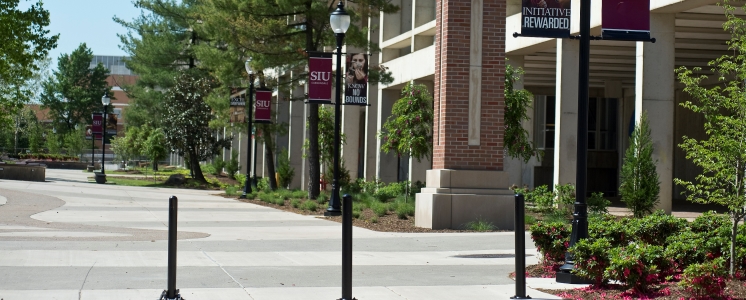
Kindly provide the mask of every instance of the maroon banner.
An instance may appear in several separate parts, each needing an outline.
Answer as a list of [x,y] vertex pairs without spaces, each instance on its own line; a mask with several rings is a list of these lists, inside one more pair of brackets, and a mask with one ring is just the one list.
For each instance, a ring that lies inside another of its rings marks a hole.
[[331,104],[332,94],[332,57],[331,53],[316,53],[309,57],[309,74],[308,97],[308,101],[312,103],[327,104]]
[[257,89],[255,93],[255,109],[254,123],[271,123],[271,112],[272,94],[272,90]]
[[602,35],[604,39],[621,40],[650,40],[650,0],[603,0],[602,5]]
[[92,133],[97,135],[102,134],[103,130],[103,114],[101,113],[93,113],[92,116],[93,123],[92,126]]

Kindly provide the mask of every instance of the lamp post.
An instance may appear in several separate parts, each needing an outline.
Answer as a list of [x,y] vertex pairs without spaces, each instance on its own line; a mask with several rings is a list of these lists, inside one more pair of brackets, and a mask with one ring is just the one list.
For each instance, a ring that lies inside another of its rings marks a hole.
[[108,93],[105,93],[101,100],[103,105],[104,105],[103,126],[102,139],[102,155],[101,174],[105,176],[105,140],[106,136],[107,126],[106,124],[108,115],[107,116],[108,107],[110,104],[110,98],[108,97]]
[[330,16],[330,24],[335,34],[337,50],[336,71],[336,91],[335,112],[333,155],[333,173],[332,194],[330,198],[329,206],[324,216],[337,216],[341,215],[341,203],[339,187],[339,167],[340,151],[339,147],[340,142],[341,104],[342,100],[341,89],[342,82],[341,65],[342,47],[345,34],[350,24],[350,16],[344,9],[344,4],[340,1],[337,6],[337,8]]
[[248,74],[249,78],[249,89],[247,103],[245,104],[248,108],[248,120],[247,131],[248,135],[247,148],[246,163],[247,163],[245,184],[243,194],[239,197],[243,199],[247,198],[247,194],[252,193],[252,190],[250,181],[251,157],[251,140],[253,109],[254,77],[254,73],[252,68],[250,64],[252,59],[250,58],[245,61],[245,68]]
[[258,153],[257,150],[257,128],[254,128],[253,135],[252,133],[253,139],[254,154],[253,171],[253,175],[252,184],[255,188],[257,185],[257,157],[256,153]]

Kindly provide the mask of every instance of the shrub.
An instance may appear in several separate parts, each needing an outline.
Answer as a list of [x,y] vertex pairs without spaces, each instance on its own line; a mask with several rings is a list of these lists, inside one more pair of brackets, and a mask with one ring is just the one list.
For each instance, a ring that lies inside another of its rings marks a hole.
[[465,224],[464,226],[466,229],[475,231],[479,232],[483,232],[492,231],[496,229],[496,226],[490,222],[486,221],[487,220],[477,219],[479,220],[472,221]]
[[629,148],[626,150],[621,172],[620,173],[621,185],[619,189],[621,199],[633,213],[636,218],[640,218],[647,214],[652,213],[655,206],[659,201],[660,184],[658,175],[656,171],[656,161],[653,160],[653,143],[647,117],[647,113],[643,110],[641,120],[635,127],[630,139]]
[[318,207],[316,202],[315,201],[307,200],[303,202],[303,209],[308,210],[314,212],[316,211]]
[[320,193],[317,198],[316,201],[319,205],[326,205],[329,201],[329,197],[331,196],[327,193],[323,192],[324,193]]
[[608,213],[608,206],[612,203],[604,197],[602,192],[598,192],[596,193],[592,193],[591,197],[587,199],[588,210],[592,213],[601,214]]
[[289,155],[287,149],[283,148],[278,158],[278,162],[277,171],[279,180],[278,184],[283,188],[288,188],[293,179],[294,175],[294,168],[290,167]]
[[236,186],[230,185],[231,186],[227,186],[225,190],[227,196],[233,196],[238,194],[238,190]]
[[294,190],[296,191],[292,191],[291,197],[294,199],[304,199],[307,197],[308,193],[306,191],[298,190]]
[[554,197],[553,192],[549,190],[549,189],[546,185],[542,185],[535,188],[534,190],[527,193],[525,199],[527,203],[531,203],[535,205],[540,209],[545,209],[552,208],[554,204]]
[[641,219],[636,219],[631,222],[629,232],[633,235],[633,239],[649,244],[665,246],[666,239],[670,236],[677,234],[683,230],[687,225],[687,221],[683,219],[667,214],[661,210],[656,211],[656,212]]
[[237,180],[238,186],[241,189],[243,189],[245,185],[246,175],[244,174],[239,174],[241,173],[234,175],[236,182]]
[[669,270],[672,265],[670,259],[666,259],[663,254],[663,247],[656,245],[652,245],[641,243],[630,243],[628,246],[613,248],[608,251],[609,265],[604,274],[607,279],[623,282],[628,286],[639,292],[646,292],[651,285],[658,282],[665,277],[666,273],[661,271]]
[[356,180],[352,181],[346,186],[343,188],[343,192],[351,194],[357,194],[363,192],[364,188],[365,180],[361,178],[357,178]]
[[231,157],[230,161],[227,162],[225,166],[225,170],[227,174],[228,178],[235,179],[235,175],[239,168],[238,153],[234,148],[231,152]]
[[541,254],[543,259],[542,262],[545,266],[564,261],[569,244],[571,229],[570,225],[565,223],[559,222],[546,223],[541,221],[530,227],[531,237],[536,245],[537,249]]
[[257,190],[262,191],[268,192],[271,191],[268,178],[258,178],[257,181],[256,186],[257,184]]
[[276,205],[283,206],[285,205],[285,199],[284,199],[281,197],[276,197],[274,200],[276,201],[274,202]]
[[387,205],[383,203],[377,202],[373,202],[370,208],[374,211],[373,212],[379,217],[382,217],[386,215],[388,211]]
[[703,297],[707,296],[712,297],[718,297],[722,296],[726,283],[727,270],[725,267],[725,260],[722,258],[718,258],[708,262],[693,264],[687,267],[682,274],[682,278],[679,284],[696,297]]
[[273,203],[274,201],[274,197],[272,194],[264,192],[260,192],[258,193],[258,197],[262,202]]
[[560,207],[569,212],[572,208],[574,204],[575,200],[575,189],[574,185],[570,184],[563,185],[555,185],[554,192],[555,200]]
[[294,208],[299,208],[300,204],[300,200],[296,199],[292,199],[290,203],[290,205]]
[[356,219],[359,219],[361,214],[361,211],[357,211],[353,210],[352,213],[352,217]]
[[217,155],[213,160],[212,166],[211,164],[212,169],[209,170],[209,174],[210,173],[217,176],[221,174],[223,169],[226,165],[225,161]]
[[683,231],[678,234],[670,236],[666,241],[667,245],[664,254],[665,256],[674,260],[675,267],[681,271],[690,265],[705,262],[707,258],[707,253],[711,253],[711,250],[707,248],[705,240],[702,234],[689,231]]
[[385,202],[389,200],[397,197],[406,193],[406,182],[395,182],[378,188],[374,193],[374,197],[380,201]]
[[371,223],[378,223],[378,217],[374,215],[374,217],[373,215],[370,219]]
[[395,210],[399,219],[407,219],[408,216],[413,216],[415,212],[415,208],[414,205],[406,204],[400,204]]
[[723,214],[718,214],[714,211],[709,211],[702,214],[689,224],[691,231],[698,233],[703,233],[714,232],[725,226],[731,226],[732,224],[728,216]]
[[606,239],[614,247],[616,247],[628,244],[630,237],[628,230],[629,224],[631,219],[625,218],[618,220],[615,216],[607,215],[601,215],[595,216],[591,215],[589,219],[588,224],[589,234],[589,238],[594,239]]
[[575,272],[578,276],[588,278],[594,281],[594,284],[598,286],[605,283],[604,272],[611,262],[609,262],[608,251],[612,246],[608,239],[602,238],[597,240],[583,239],[577,242],[569,251],[573,254],[575,266]]

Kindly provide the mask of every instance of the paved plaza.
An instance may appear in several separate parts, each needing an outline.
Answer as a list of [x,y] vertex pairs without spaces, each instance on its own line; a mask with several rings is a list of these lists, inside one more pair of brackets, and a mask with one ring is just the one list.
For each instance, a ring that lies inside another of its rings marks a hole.
[[[341,297],[341,224],[312,216],[305,216],[219,197],[216,191],[133,187],[88,183],[86,172],[47,169],[47,183],[0,180],[0,296],[3,300],[50,299],[68,300],[117,299],[157,299],[166,287],[168,199],[172,194],[179,198],[177,287],[185,299],[296,300],[333,300]],[[507,299],[515,294],[514,282],[507,275],[514,270],[514,235],[509,232],[481,233],[385,233],[354,227],[353,296],[361,300],[402,300]],[[551,278],[529,280],[528,294],[534,299],[560,299],[530,288],[558,288]],[[527,264],[536,264],[535,249],[527,234]]]

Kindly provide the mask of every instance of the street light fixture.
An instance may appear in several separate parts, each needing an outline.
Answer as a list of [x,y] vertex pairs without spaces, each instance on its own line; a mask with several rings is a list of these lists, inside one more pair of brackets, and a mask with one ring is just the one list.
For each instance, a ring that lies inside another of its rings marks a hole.
[[104,105],[103,128],[102,139],[102,155],[101,174],[105,176],[105,141],[107,128],[107,124],[106,124],[108,116],[107,114],[108,112],[108,108],[111,102],[107,92],[105,93],[101,100],[103,105]]
[[330,198],[329,206],[324,216],[337,216],[341,215],[341,205],[339,181],[340,138],[341,122],[341,103],[342,99],[341,92],[342,79],[341,72],[341,59],[342,53],[341,51],[345,34],[350,24],[350,16],[344,9],[344,5],[341,0],[337,5],[337,9],[330,14],[330,24],[335,34],[337,50],[336,71],[336,91],[335,112],[333,155],[333,173],[332,194]]
[[253,106],[254,80],[254,72],[250,64],[253,59],[249,58],[245,62],[244,66],[249,78],[249,83],[248,100],[245,104],[248,108],[248,118],[247,133],[248,137],[247,144],[247,150],[246,161],[247,165],[246,172],[245,184],[244,188],[243,193],[239,198],[246,199],[248,194],[252,193],[252,190],[250,181],[251,159],[251,141]]

